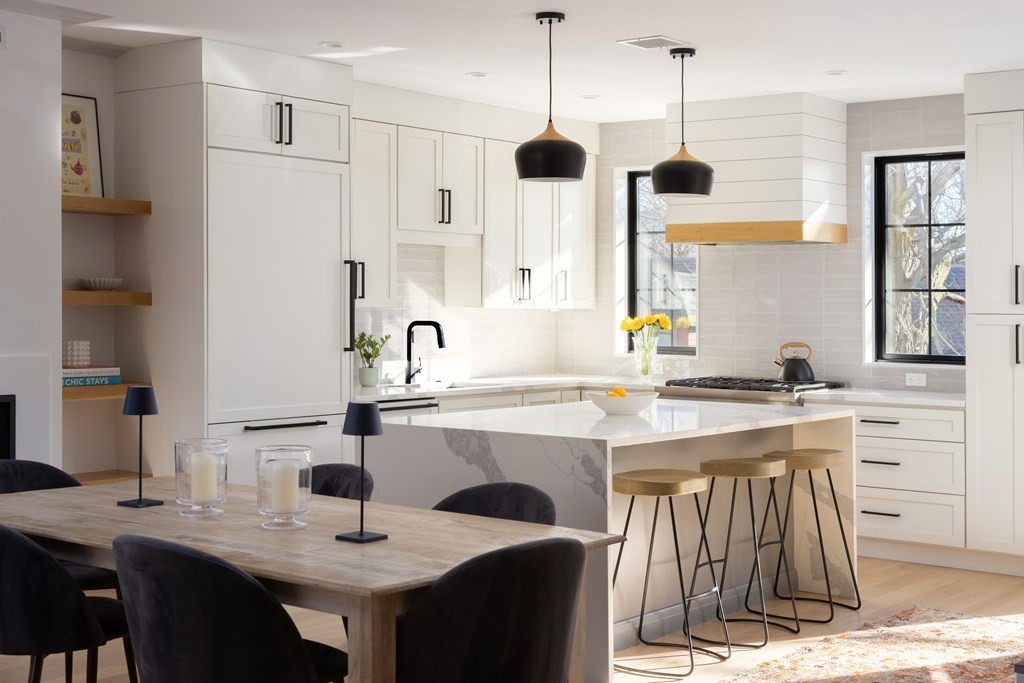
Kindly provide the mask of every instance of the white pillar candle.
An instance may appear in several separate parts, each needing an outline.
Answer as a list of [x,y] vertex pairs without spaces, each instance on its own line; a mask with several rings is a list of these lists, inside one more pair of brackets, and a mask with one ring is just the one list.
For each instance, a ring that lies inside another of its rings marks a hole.
[[300,513],[299,496],[299,476],[302,465],[298,462],[282,460],[273,462],[271,470],[271,511],[278,514]]
[[204,452],[192,453],[190,464],[191,468],[191,498],[194,503],[198,504],[214,502],[218,499],[217,458],[212,454]]

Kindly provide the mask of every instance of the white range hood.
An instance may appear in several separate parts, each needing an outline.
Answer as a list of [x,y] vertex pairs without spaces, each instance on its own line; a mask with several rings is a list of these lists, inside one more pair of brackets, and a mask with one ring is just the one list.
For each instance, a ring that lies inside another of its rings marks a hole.
[[[846,244],[846,104],[804,93],[794,93],[751,98],[687,103],[687,146],[695,155],[713,166],[717,177],[710,198],[670,199],[666,229],[666,241],[702,244],[805,243]],[[666,124],[668,148],[677,149],[680,105],[669,105]]]

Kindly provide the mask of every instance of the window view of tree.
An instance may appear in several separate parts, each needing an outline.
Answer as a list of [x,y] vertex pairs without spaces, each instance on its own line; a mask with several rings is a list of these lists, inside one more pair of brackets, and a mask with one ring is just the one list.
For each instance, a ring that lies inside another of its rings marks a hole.
[[670,244],[665,241],[665,224],[667,209],[665,200],[653,194],[649,172],[631,172],[629,176],[629,281],[630,285],[629,316],[665,313],[672,322],[672,329],[661,332],[658,347],[660,353],[694,354],[696,350],[697,302],[697,246],[688,244]]
[[909,157],[876,158],[876,277],[880,286],[877,299],[878,355],[879,359],[942,362],[964,362],[966,329],[964,156],[960,153]]

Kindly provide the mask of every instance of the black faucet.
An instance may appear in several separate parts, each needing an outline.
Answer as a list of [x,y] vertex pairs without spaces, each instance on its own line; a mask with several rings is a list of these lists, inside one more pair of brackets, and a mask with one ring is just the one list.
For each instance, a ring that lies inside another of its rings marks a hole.
[[425,326],[432,327],[436,331],[438,348],[444,348],[446,347],[443,329],[440,323],[434,321],[418,320],[410,323],[407,328],[406,337],[407,360],[406,383],[411,383],[414,376],[422,370],[422,361],[419,367],[413,370],[412,361],[413,329],[418,326]]

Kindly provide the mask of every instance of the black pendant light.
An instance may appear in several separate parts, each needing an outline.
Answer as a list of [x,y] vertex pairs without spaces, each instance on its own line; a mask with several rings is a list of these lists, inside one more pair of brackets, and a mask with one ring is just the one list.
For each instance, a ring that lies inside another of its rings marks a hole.
[[516,149],[515,156],[518,178],[524,181],[558,182],[577,181],[582,180],[586,163],[586,152],[582,146],[560,134],[554,127],[552,121],[552,24],[556,22],[561,23],[565,18],[565,14],[558,12],[541,12],[536,14],[536,19],[543,25],[546,21],[549,27],[549,115],[546,129],[538,136],[522,144]]
[[651,177],[654,194],[661,196],[678,197],[710,196],[714,182],[714,169],[708,164],[698,159],[687,151],[685,141],[685,104],[684,100],[685,88],[685,58],[695,56],[695,48],[675,48],[670,51],[673,58],[679,57],[681,61],[681,145],[679,151],[671,157],[655,165],[652,170]]

